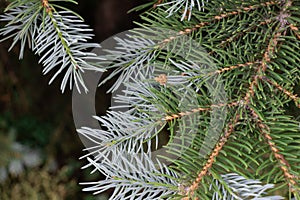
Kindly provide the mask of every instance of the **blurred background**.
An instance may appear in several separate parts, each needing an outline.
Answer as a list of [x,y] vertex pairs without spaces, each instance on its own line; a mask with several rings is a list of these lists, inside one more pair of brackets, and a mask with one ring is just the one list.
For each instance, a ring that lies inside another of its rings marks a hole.
[[[59,89],[61,79],[57,79],[51,86],[47,85],[52,74],[42,76],[42,67],[38,63],[38,57],[27,49],[23,60],[18,60],[19,50],[18,45],[9,52],[7,52],[12,40],[0,43],[0,169],[0,200],[39,199],[81,199],[85,200],[100,199],[107,199],[109,193],[100,195],[96,197],[89,193],[83,192],[79,183],[98,180],[102,177],[98,174],[90,175],[90,169],[84,170],[79,169],[87,162],[78,159],[85,154],[81,151],[84,147],[76,132],[72,117],[71,103],[72,99],[71,92],[67,90],[63,95]],[[130,29],[135,26],[133,22],[139,20],[137,12],[127,14],[127,11],[138,5],[139,0],[79,0],[77,5],[67,4],[67,6],[81,15],[94,30],[95,37],[93,41],[99,43],[105,39],[117,33]],[[98,115],[104,113],[109,104],[110,99],[105,97],[103,90],[97,93],[97,100],[107,102],[105,106],[98,106],[97,111]],[[1,14],[8,3],[4,0],[0,0]]]

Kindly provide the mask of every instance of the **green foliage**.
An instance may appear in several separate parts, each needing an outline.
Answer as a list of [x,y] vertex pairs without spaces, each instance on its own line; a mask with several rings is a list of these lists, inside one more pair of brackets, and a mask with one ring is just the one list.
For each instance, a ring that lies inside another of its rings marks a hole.
[[[166,146],[172,155],[181,155],[176,160],[168,159],[174,163],[168,167],[176,172],[177,176],[168,178],[175,180],[179,186],[173,197],[208,199],[213,198],[214,193],[209,188],[219,189],[214,184],[214,179],[223,182],[222,177],[229,173],[236,173],[246,178],[259,180],[263,182],[276,184],[272,190],[289,191],[297,199],[299,192],[299,126],[298,117],[286,116],[288,106],[292,101],[298,108],[300,99],[292,93],[299,80],[299,1],[270,2],[252,1],[235,2],[231,1],[209,1],[201,11],[193,10],[190,20],[180,21],[181,13],[173,12],[167,16],[165,11],[171,11],[173,5],[166,3],[158,5],[142,16],[146,23],[140,24],[141,28],[134,31],[135,35],[130,39],[118,39],[118,51],[110,51],[107,59],[111,61],[121,59],[116,65],[108,66],[117,68],[113,76],[121,71],[121,76],[112,89],[116,90],[120,84],[125,82],[126,93],[117,100],[134,107],[133,111],[125,113],[111,113],[107,116],[98,119],[100,123],[107,127],[108,131],[87,130],[80,132],[89,138],[96,137],[101,141],[96,149],[101,151],[94,164],[96,168],[110,163],[107,151],[118,149],[131,149],[154,137],[148,133],[159,134],[160,127],[168,124],[171,135],[179,132],[183,134],[174,138],[180,141],[190,141],[190,143],[170,144]],[[211,136],[210,127],[214,112],[211,112],[210,107],[226,109],[225,126],[215,146],[205,145],[205,137]],[[139,116],[131,122],[140,122],[133,130],[129,124],[117,128],[115,124],[124,122],[134,116]],[[215,88],[215,93],[220,93],[219,88],[224,88],[227,96],[213,103],[215,97],[209,88]],[[215,63],[216,69],[209,63],[202,63],[205,56]],[[107,142],[108,134],[112,144],[108,150],[104,149]],[[195,42],[202,46],[209,54],[201,53],[201,49]],[[225,186],[225,190],[233,195],[236,188],[231,190]],[[214,79],[217,84],[208,86],[207,82]],[[158,79],[159,75],[165,75],[164,83]],[[118,174],[107,176],[113,181]],[[147,192],[140,191],[136,197]],[[112,156],[122,156],[117,153],[112,153]],[[121,136],[115,133],[125,131]],[[184,52],[188,52],[187,56],[182,56]],[[224,190],[220,197],[226,195]],[[142,151],[139,147],[134,151]],[[140,187],[134,187],[133,192]],[[205,64],[211,68],[204,68]],[[189,97],[196,97],[196,101]],[[97,190],[103,188],[98,185]],[[133,77],[131,81],[128,77]]]
[[[106,176],[105,180],[87,183],[86,191],[92,191],[97,194],[110,189],[115,189],[110,199],[206,199],[300,199],[300,133],[298,116],[287,115],[290,104],[300,109],[300,98],[295,95],[295,87],[299,85],[300,53],[300,34],[299,30],[300,14],[300,4],[299,0],[265,1],[231,1],[212,0],[206,2],[179,0],[178,1],[154,2],[154,6],[142,15],[143,23],[126,38],[116,38],[117,48],[107,50],[107,56],[97,58],[97,63],[102,66],[101,70],[114,69],[112,73],[102,84],[112,77],[120,75],[110,91],[116,91],[122,84],[125,88],[123,93],[116,98],[117,102],[122,104],[129,110],[122,112],[111,110],[105,116],[95,117],[105,129],[101,130],[84,127],[77,131],[97,145],[87,148],[85,157],[89,162],[84,168],[90,167]],[[59,56],[60,48],[45,52],[45,46],[59,43],[70,60],[71,68],[76,75],[76,55],[71,50],[77,49],[77,44],[65,39],[62,27],[67,25],[65,34],[74,29],[77,31],[69,38],[75,40],[82,31],[71,12],[55,12],[54,5],[33,1],[16,2],[8,9],[13,13],[4,15],[4,20],[10,22],[0,33],[15,38],[14,42],[21,39],[21,55],[27,39],[41,56],[47,71],[60,64],[65,68],[64,57]],[[170,140],[166,146],[167,152],[153,157],[153,150],[158,150],[158,136],[167,126]],[[28,22],[21,25],[14,22],[22,19]],[[62,89],[65,87],[67,78],[63,80]],[[56,37],[55,43],[51,42],[51,37]],[[96,69],[88,65],[87,69]],[[42,18],[40,10],[44,10]],[[86,48],[94,46],[82,45]],[[51,53],[50,59],[45,57]]]

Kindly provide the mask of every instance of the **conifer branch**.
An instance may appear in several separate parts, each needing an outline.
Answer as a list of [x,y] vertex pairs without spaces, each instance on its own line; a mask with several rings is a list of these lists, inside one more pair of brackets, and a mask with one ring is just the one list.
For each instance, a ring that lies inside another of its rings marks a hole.
[[268,78],[264,76],[262,77],[261,78],[261,79],[266,81],[272,85],[283,93],[288,97],[295,102],[295,104],[299,109],[300,107],[300,98],[296,95],[298,94],[294,94],[290,91],[284,88],[277,83],[272,81]]
[[[274,179],[274,183],[281,181],[296,193],[299,185],[299,124],[284,114],[283,103],[287,100],[293,100],[300,109],[300,98],[289,90],[299,79],[299,29],[296,22],[299,22],[299,9],[289,0],[279,0],[264,2],[254,0],[241,3],[235,1],[223,2],[218,8],[216,1],[208,1],[208,13],[196,12],[191,21],[180,23],[172,18],[165,19],[161,9],[150,9],[158,14],[149,13],[145,18],[151,24],[142,24],[141,32],[134,30],[137,35],[117,39],[117,48],[106,51],[111,55],[106,55],[102,63],[107,69],[117,68],[104,82],[116,75],[120,76],[110,91],[114,91],[124,83],[123,93],[114,99],[118,107],[129,109],[124,112],[107,111],[106,116],[96,118],[104,129],[81,128],[77,131],[96,145],[86,149],[88,153],[82,158],[87,158],[89,162],[85,167],[94,166],[94,171],[98,171],[106,175],[106,180],[90,183],[91,187],[84,189],[98,194],[108,189],[116,189],[110,199],[172,199],[182,195],[184,200],[191,199],[239,199],[281,199],[277,196],[259,198],[273,184],[262,185],[259,181],[253,180],[254,176],[261,174],[260,181]],[[94,69],[92,65],[82,61],[93,56],[82,51],[95,45],[83,43],[92,36],[82,32],[88,30],[72,11],[57,12],[51,0],[36,0],[27,5],[22,5],[22,1],[16,1],[13,12],[4,16],[4,21],[9,21],[8,25],[0,33],[14,38],[13,46],[17,40],[21,40],[21,53],[28,37],[34,52],[41,55],[45,74],[59,65],[56,75],[67,70],[62,86],[64,87],[69,76],[74,78],[81,83],[80,73],[85,69]],[[184,8],[183,14],[191,17],[191,6],[199,5],[200,0],[155,0],[147,4],[155,8],[160,6],[174,13]],[[158,134],[169,125],[170,140],[166,147],[175,158],[161,155],[172,162],[172,166],[167,166],[153,160],[153,149],[158,150]],[[226,113],[215,113],[224,109]],[[265,117],[258,111],[263,110]],[[232,108],[228,113],[227,106]],[[220,174],[225,171],[231,174]],[[27,14],[21,14],[24,9]],[[274,91],[279,91],[275,97]],[[280,167],[274,168],[274,163]],[[200,46],[194,47],[195,42]],[[249,120],[241,121],[244,117]],[[270,156],[270,160],[263,159]],[[251,174],[256,171],[256,175]]]
[[255,31],[258,27],[269,24],[273,21],[271,19],[267,19],[263,21],[262,21],[257,25],[256,23],[246,29],[240,30],[237,32],[237,35],[233,35],[229,37],[222,41],[221,42],[219,45],[216,46],[224,48],[228,45],[226,44],[228,44],[235,40],[239,39],[240,38],[247,33],[251,32],[249,31]]
[[213,180],[214,184],[211,184],[210,189],[213,188],[214,185],[217,186],[217,191],[214,192],[212,199],[215,200],[222,200],[226,199],[235,200],[253,199],[266,200],[280,200],[284,199],[280,196],[263,196],[266,194],[266,190],[273,188],[275,186],[272,184],[268,184],[262,185],[260,181],[246,178],[235,173],[228,173],[230,174],[225,174],[221,175],[222,179],[222,181],[221,181],[217,179]]
[[221,69],[216,71],[216,72],[213,73],[215,74],[220,74],[226,71],[230,71],[235,69],[247,67],[254,65],[261,64],[261,61],[257,61],[253,62],[248,62],[241,64],[234,65],[227,67]]
[[263,70],[260,72],[265,72],[267,69],[267,63],[271,61],[272,54],[274,53],[276,46],[277,48],[278,40],[281,36],[281,32],[277,30],[280,28],[276,27],[275,33],[274,37],[271,38],[269,42],[269,45],[268,45],[266,50],[263,56],[262,66],[261,70]]
[[203,177],[207,175],[212,166],[215,161],[216,157],[219,155],[220,151],[221,151],[231,135],[234,131],[236,124],[237,124],[240,117],[238,114],[236,114],[235,119],[228,125],[228,129],[225,133],[220,139],[218,143],[213,150],[206,163],[199,174],[198,174],[196,179],[194,181],[191,186],[189,186],[186,193],[184,198],[181,199],[184,200],[189,200],[190,198],[194,199],[193,198],[195,192],[198,188],[201,181]]
[[163,40],[161,43],[161,44],[168,43],[171,41],[172,41],[178,37],[182,36],[183,35],[187,35],[191,33],[215,22],[231,16],[237,15],[243,12],[247,12],[253,10],[263,7],[274,5],[275,5],[281,2],[275,1],[271,1],[267,2],[254,5],[248,7],[240,8],[235,11],[231,11],[220,15],[217,15],[213,17],[208,21],[206,22],[202,22],[198,24],[197,24],[190,28],[186,28],[183,30],[178,32],[176,36],[172,36]]
[[277,19],[280,21],[280,26],[276,27],[274,35],[269,41],[269,43],[263,55],[263,58],[260,67],[256,70],[256,74],[253,79],[246,94],[244,99],[245,101],[246,107],[250,110],[251,116],[256,122],[256,124],[266,141],[278,162],[280,163],[280,168],[283,172],[284,176],[288,183],[289,187],[293,190],[293,189],[297,183],[295,180],[296,177],[289,172],[290,165],[283,155],[278,152],[280,152],[272,138],[269,132],[268,126],[263,123],[254,109],[249,106],[250,102],[250,98],[255,95],[255,88],[258,84],[259,81],[266,81],[277,88],[295,102],[299,108],[299,100],[297,96],[288,91],[278,84],[272,81],[263,75],[267,70],[267,65],[271,60],[274,52],[278,45],[278,41],[282,34],[281,29],[285,28],[287,21],[285,18],[289,16],[286,12],[289,6],[291,6],[291,1],[287,1],[284,6]]
[[[263,61],[257,61],[253,62],[249,62],[243,63],[238,64],[225,67],[221,69],[217,70],[216,71],[207,73],[207,76],[211,76],[212,75],[224,73],[224,72],[229,71],[240,68],[249,67],[255,65],[255,66],[263,63],[261,62]],[[183,73],[182,72],[182,76],[184,76],[187,74]]]
[[166,116],[163,120],[166,121],[171,121],[180,118],[184,116],[187,116],[196,113],[205,111],[209,111],[213,109],[211,108],[219,108],[227,106],[230,107],[237,106],[240,104],[237,102],[233,102],[231,103],[223,103],[210,105],[206,107],[201,107],[190,110],[192,111],[181,112],[179,113]]
[[251,118],[254,119],[257,127],[258,127],[260,132],[265,139],[270,148],[270,149],[274,155],[274,156],[280,165],[280,168],[282,171],[286,180],[287,180],[288,185],[292,191],[296,188],[297,182],[296,183],[295,179],[300,179],[294,175],[293,176],[290,172],[290,165],[288,161],[286,159],[283,154],[281,154],[279,149],[277,147],[275,142],[270,134],[270,130],[268,126],[264,124],[255,110],[248,106],[247,107],[250,111]]
[[84,185],[92,185],[84,189],[84,191],[92,191],[97,194],[110,189],[115,189],[114,193],[110,196],[109,200],[116,200],[131,199],[158,199],[162,196],[166,196],[174,194],[176,191],[178,182],[176,182],[177,176],[174,172],[169,170],[166,166],[158,161],[159,170],[149,156],[145,154],[141,155],[130,153],[124,150],[117,153],[118,157],[112,163],[110,158],[106,157],[100,162],[96,162],[92,159],[88,158],[89,161],[94,168],[104,174],[107,178],[103,180],[95,182],[81,183]]
[[52,11],[54,9],[51,5],[50,7],[48,0],[42,0],[42,4],[47,13],[50,18],[54,28],[58,35],[60,40],[63,45],[62,45],[65,50],[65,51],[68,55],[69,56],[75,70],[77,70],[79,69],[78,64],[75,60],[73,54],[72,54],[68,44],[67,45],[67,41],[64,37],[62,32],[59,27],[55,18]]
[[[263,55],[263,58],[261,62],[261,66],[257,69],[256,74],[250,84],[248,92],[246,94],[245,98],[246,104],[248,104],[250,100],[250,98],[254,96],[255,87],[256,87],[259,81],[260,78],[261,80],[263,75],[267,69],[267,63],[271,61],[271,58],[278,44],[278,40],[281,36],[282,32],[279,29],[279,27],[276,27],[274,36],[269,40],[269,43]],[[285,13],[288,7],[291,6],[291,2],[289,1],[287,1],[279,15],[277,19],[280,21],[280,28],[283,28],[287,23],[286,19],[285,18],[289,16],[287,15],[289,14]]]
[[[49,82],[50,85],[56,77],[63,72],[65,72],[61,85],[62,92],[64,91],[69,81],[70,90],[74,84],[80,93],[81,87],[87,92],[88,90],[84,82],[82,75],[85,70],[100,71],[105,71],[97,66],[100,58],[89,50],[99,46],[99,44],[87,42],[93,35],[87,25],[84,24],[82,18],[72,11],[59,5],[51,3],[47,0],[40,0],[38,1],[15,1],[10,4],[3,15],[1,16],[1,20],[8,23],[4,28],[0,29],[0,34],[6,36],[2,41],[13,37],[13,42],[10,49],[19,41],[21,40],[20,59],[23,57],[25,44],[28,42],[30,48],[37,54],[41,56],[40,61],[44,65],[43,73],[46,74],[52,70],[57,68],[57,71]],[[63,0],[61,1],[76,3],[74,0]],[[60,11],[56,10],[57,7]]]
[[215,19],[220,20],[224,18],[231,17],[229,16],[236,15],[242,12],[246,12],[257,9],[263,7],[272,6],[270,5],[275,5],[279,2],[277,1],[268,1],[270,2],[266,2],[255,5],[250,6],[246,7],[242,8],[244,7],[238,9],[235,11],[233,11],[219,15],[214,17]]
[[259,75],[255,75],[251,83],[250,84],[248,91],[245,96],[244,98],[246,106],[247,105],[250,103],[250,99],[255,95],[255,88],[258,84],[258,82],[260,79],[259,80]]
[[293,3],[289,0],[286,0],[282,10],[277,17],[277,21],[278,19],[280,23],[280,26],[275,28],[275,33],[274,37],[272,37],[266,50],[263,57],[262,68],[263,71],[266,71],[267,66],[266,65],[267,62],[270,62],[272,55],[274,52],[278,44],[278,38],[279,40],[282,34],[282,28],[283,30],[286,26],[288,22],[287,22],[286,18],[289,17],[289,12],[288,14],[287,10],[292,4]]
[[202,10],[204,10],[204,8],[203,8],[205,4],[204,0],[195,0],[171,0],[168,2],[164,2],[166,3],[159,2],[161,3],[157,5],[161,6],[170,5],[170,7],[165,11],[169,13],[167,17],[169,17],[175,13],[178,12],[182,12],[181,21],[182,21],[185,19],[190,20],[192,15],[192,11],[194,7],[197,7],[199,11]]

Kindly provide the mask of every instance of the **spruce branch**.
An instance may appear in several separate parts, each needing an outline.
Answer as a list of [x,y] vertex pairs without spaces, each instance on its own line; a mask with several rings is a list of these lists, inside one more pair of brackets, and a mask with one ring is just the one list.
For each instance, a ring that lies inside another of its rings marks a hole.
[[[96,54],[87,51],[100,46],[98,44],[88,42],[92,37],[91,31],[88,27],[78,15],[72,11],[59,5],[50,3],[48,0],[43,0],[41,1],[15,1],[7,7],[6,13],[1,16],[1,20],[7,22],[6,26],[0,30],[0,34],[6,36],[2,41],[13,37],[13,42],[11,47],[9,50],[20,40],[21,41],[20,58],[23,57],[26,41],[28,43],[30,48],[37,54],[41,56],[39,61],[44,65],[43,73],[46,74],[56,68],[57,71],[49,82],[50,85],[56,77],[64,71],[64,77],[61,84],[61,89],[63,93],[68,83],[71,90],[74,82],[78,91],[81,91],[81,86],[87,92],[88,90],[85,85],[82,75],[85,70],[100,71],[105,71],[97,66],[100,59]],[[63,0],[69,2],[76,3],[75,1],[69,0]],[[57,12],[56,8],[62,10]]]
[[202,22],[193,26],[189,28],[185,28],[185,29],[178,32],[176,36],[172,36],[163,40],[162,43],[168,43],[175,39],[177,38],[175,37],[179,37],[182,35],[186,35],[198,30],[201,28],[205,28],[204,27],[221,20],[225,18],[226,18],[237,15],[244,12],[249,12],[253,10],[258,9],[262,7],[265,7],[275,5],[281,2],[274,1],[270,1],[268,2],[262,3],[255,5],[250,6],[248,7],[244,7],[240,8],[235,11],[231,11],[226,13],[220,14],[222,15],[217,15],[213,17],[206,22]]
[[274,52],[277,47],[278,43],[278,39],[281,37],[282,31],[279,31],[279,28],[283,28],[287,22],[284,18],[288,16],[286,12],[289,6],[291,6],[291,1],[286,1],[285,5],[284,5],[279,17],[278,18],[280,21],[280,26],[276,27],[274,35],[269,41],[269,43],[263,57],[262,63],[258,69],[256,70],[256,74],[250,84],[249,89],[245,97],[245,103],[248,109],[250,110],[251,116],[256,122],[262,134],[265,138],[267,142],[275,157],[281,165],[280,166],[281,170],[283,171],[284,175],[288,182],[289,187],[292,188],[292,191],[295,192],[294,188],[297,184],[295,180],[295,176],[289,172],[290,165],[284,157],[280,152],[269,133],[269,128],[261,121],[260,117],[254,109],[250,105],[250,100],[255,94],[255,87],[257,87],[260,81],[266,80],[280,90],[289,97],[297,103],[297,97],[281,87],[281,86],[271,81],[262,75],[267,71],[267,63],[270,62]]
[[245,99],[246,104],[249,104],[250,98],[254,96],[255,92],[255,87],[258,85],[259,79],[262,79],[262,74],[266,73],[267,67],[267,63],[269,63],[278,44],[278,40],[281,36],[282,32],[282,30],[278,30],[286,26],[287,21],[284,19],[289,16],[286,12],[288,7],[292,5],[290,1],[286,1],[285,5],[284,5],[280,14],[281,15],[276,18],[280,21],[280,26],[277,26],[274,32],[274,34],[269,41],[269,43],[263,55],[262,61],[261,62],[261,66],[256,70],[256,74],[253,79],[251,83],[250,82],[249,90],[246,94]]
[[266,77],[261,77],[261,79],[266,81],[272,85],[280,91],[284,93],[286,96],[294,101],[296,106],[299,108],[300,108],[300,98],[296,95],[298,94],[294,94],[290,91],[284,88],[280,85],[277,83],[272,81]]
[[95,118],[108,130],[104,130],[92,129],[87,127],[83,127],[77,131],[82,135],[96,144],[96,146],[86,150],[92,151],[81,158],[85,158],[89,156],[98,152],[101,152],[101,154],[95,156],[95,162],[102,159],[101,155],[108,156],[113,149],[130,149],[138,151],[141,150],[142,152],[142,145],[148,140],[147,144],[151,146],[149,143],[151,138],[165,125],[159,120],[148,120],[149,117],[145,115],[137,117],[132,113],[126,113],[110,111],[107,116],[99,117]]
[[277,147],[275,142],[270,134],[270,128],[266,125],[262,121],[257,113],[253,108],[249,107],[247,108],[250,110],[251,116],[254,119],[259,130],[265,139],[275,157],[280,164],[279,166],[283,173],[288,183],[288,185],[293,193],[298,193],[299,191],[299,186],[297,187],[298,184],[295,179],[299,179],[299,177],[295,177],[297,176],[291,174],[290,171],[290,166],[291,166],[284,156]]
[[21,43],[19,59],[22,59],[24,54],[25,45],[28,43],[31,49],[34,45],[34,41],[30,39],[36,35],[38,24],[39,12],[43,9],[38,2],[32,3],[33,2],[29,2],[19,5],[15,5],[13,4],[9,6],[6,14],[1,16],[0,20],[8,23],[0,30],[0,34],[7,37],[0,40],[1,42],[10,38],[13,38],[13,42],[9,49],[9,51],[15,46],[18,41],[21,41]]
[[151,60],[153,60],[156,55],[157,49],[156,49],[154,41],[140,37],[136,37],[127,35],[125,39],[119,38],[115,38],[117,45],[116,50],[106,50],[108,55],[103,58],[104,62],[102,62],[102,66],[107,66],[106,69],[115,69],[107,78],[103,80],[100,84],[104,84],[108,80],[117,75],[120,74],[118,79],[110,89],[108,92],[114,92],[124,82],[128,82],[129,77],[139,77],[141,71],[148,73],[143,75],[146,77],[152,72],[149,70],[142,70],[149,67],[147,65],[151,64]]
[[185,197],[184,196],[183,200],[189,200],[191,197],[193,200],[195,191],[197,190],[202,179],[202,178],[208,174],[210,169],[215,161],[215,159],[219,154],[225,144],[230,136],[234,131],[234,129],[240,118],[240,117],[237,113],[234,120],[234,121],[228,125],[228,129],[225,133],[220,139],[218,143],[213,150],[206,163],[203,167],[201,171],[197,176],[197,177],[192,184],[192,185],[189,186],[184,195]]
[[263,21],[259,22],[259,24],[258,25],[256,21],[249,25],[248,26],[247,28],[239,30],[237,30],[236,34],[231,35],[227,38],[226,39],[221,41],[219,45],[216,46],[219,47],[224,48],[233,41],[236,41],[243,37],[246,34],[250,32],[254,32],[260,27],[262,27],[271,23],[276,19],[264,19]]
[[233,102],[231,103],[226,103],[214,104],[208,105],[203,107],[195,108],[189,111],[177,113],[178,114],[173,114],[165,117],[164,120],[167,121],[171,121],[177,119],[181,117],[191,115],[200,112],[206,111],[210,111],[215,108],[221,108],[226,106],[229,107],[237,106],[240,104],[237,102]]
[[[93,167],[93,172],[98,171],[106,176],[106,180],[90,183],[86,191],[91,191],[96,194],[111,189],[115,189],[111,199],[241,199],[249,198],[258,199],[280,199],[280,196],[267,196],[267,190],[288,186],[287,190],[299,199],[299,124],[290,117],[285,115],[287,103],[294,101],[298,108],[300,99],[292,89],[299,81],[300,58],[299,49],[299,18],[298,1],[284,0],[263,2],[256,0],[239,3],[235,1],[207,1],[205,7],[198,0],[192,1],[183,0],[157,1],[153,9],[143,17],[150,24],[141,24],[141,28],[133,30],[134,34],[124,39],[116,38],[118,45],[115,49],[107,50],[108,56],[95,58],[94,54],[86,53],[86,49],[98,46],[87,42],[92,36],[89,29],[76,14],[46,0],[40,1],[16,1],[8,7],[8,12],[2,18],[9,24],[1,30],[1,34],[14,39],[12,46],[21,41],[20,57],[22,58],[26,41],[36,54],[40,54],[45,73],[57,68],[57,72],[51,81],[61,73],[66,72],[62,85],[63,91],[68,80],[74,79],[77,89],[84,84],[81,74],[86,70],[100,70],[87,60],[95,60],[106,69],[115,69],[103,83],[114,76],[121,75],[110,91],[116,91],[123,83],[124,91],[113,100],[119,104],[111,109],[105,116],[95,117],[105,130],[82,127],[77,131],[96,145],[85,149],[86,155],[82,157],[87,159],[89,163],[84,168]],[[157,150],[160,131],[167,127],[170,139],[166,145],[169,155],[161,157],[173,164],[167,166],[152,157],[152,149]],[[228,124],[219,130],[220,124],[210,122],[223,120]],[[112,109],[126,108],[126,112],[118,112]],[[225,115],[213,112],[226,110]],[[177,21],[187,16],[189,20]],[[170,13],[166,19],[165,9]],[[226,93],[219,90],[226,87]],[[206,8],[204,12],[199,8]],[[183,7],[183,14],[179,13]]]
[[[185,18],[186,19],[190,20],[192,15],[193,8],[196,7],[199,11],[204,10],[205,2],[204,0],[195,0],[171,0],[171,1],[163,3],[164,2],[157,2],[155,5],[155,7],[159,6],[163,6],[170,5],[170,6],[165,12],[169,13],[167,17],[171,16],[175,13],[179,11],[180,11],[183,13],[181,19],[182,22]],[[208,0],[206,0],[207,3]],[[183,7],[183,12],[182,10]]]
[[[265,191],[271,189],[275,186],[272,184],[261,185],[261,182],[256,180],[248,179],[244,177],[234,173],[230,173],[232,174],[227,174],[221,175],[222,179],[222,181],[215,179],[214,182],[219,191],[214,192],[212,200],[226,199],[237,200],[249,199],[266,200],[277,200],[284,199],[280,196],[265,196],[267,192]],[[214,188],[213,187],[213,184],[211,184],[210,189]]]
[[114,188],[115,190],[109,200],[124,199],[157,199],[161,198],[170,199],[171,195],[176,193],[178,184],[176,180],[178,178],[176,174],[158,161],[159,165],[158,170],[157,168],[151,159],[147,154],[139,154],[129,153],[126,151],[117,152],[118,157],[117,157],[111,161],[110,158],[105,157],[100,164],[95,162],[91,159],[88,159],[95,169],[106,175],[107,179],[97,182],[83,183],[83,185],[94,185],[83,190],[86,191],[93,191],[97,194],[106,190]]
[[231,66],[225,67],[221,69],[216,71],[217,72],[213,72],[216,73],[221,74],[221,73],[229,71],[240,68],[249,67],[254,66],[252,65],[257,66],[259,64],[261,64],[261,61],[257,61],[253,62],[248,62],[241,64],[239,64]]
[[[139,55],[150,56],[143,50],[155,51],[155,56],[151,57],[151,65],[140,65],[138,69],[141,73],[135,76],[135,86],[126,88],[127,96],[121,96],[119,100],[124,99],[136,108],[143,108],[135,110],[142,112],[146,110],[146,106],[152,109],[151,104],[161,105],[159,109],[163,111],[158,118],[173,124],[185,119],[200,118],[206,127],[210,118],[209,111],[213,108],[232,107],[232,111],[228,113],[229,128],[221,138],[217,138],[218,143],[206,159],[198,155],[203,153],[198,150],[202,144],[206,150],[210,148],[202,140],[206,133],[202,126],[187,133],[188,125],[180,126],[179,131],[188,135],[174,138],[189,140],[189,147],[178,143],[179,151],[175,144],[169,148],[172,154],[181,154],[181,158],[173,162],[178,172],[181,182],[176,195],[183,195],[185,199],[203,197],[207,198],[213,194],[202,194],[213,180],[211,176],[223,171],[230,172],[238,172],[252,178],[255,171],[260,179],[268,182],[282,180],[281,175],[285,175],[287,183],[297,185],[297,177],[290,178],[298,173],[298,166],[292,169],[285,167],[277,169],[272,166],[274,162],[262,160],[274,154],[280,165],[299,162],[299,158],[291,153],[292,148],[284,151],[282,146],[290,144],[297,136],[293,133],[287,133],[286,140],[279,142],[276,138],[282,137],[278,131],[284,126],[282,121],[275,119],[283,116],[283,105],[288,101],[283,101],[285,95],[289,96],[290,100],[295,100],[295,96],[287,89],[292,87],[297,77],[290,80],[288,79],[297,73],[297,56],[285,60],[285,44],[295,40],[285,31],[289,27],[296,30],[287,23],[291,15],[289,8],[291,4],[283,1],[277,2],[256,2],[256,4],[238,8],[229,6],[222,14],[213,12],[209,17],[201,14],[202,20],[195,20],[183,25],[179,25],[171,20],[160,22],[160,13],[151,15],[154,19],[148,19],[151,25],[144,25],[142,31],[149,32],[155,35],[155,40],[150,40],[151,45],[145,45],[135,49],[132,41],[122,41],[121,48],[130,49],[137,55],[130,58],[123,53],[115,53],[115,55],[122,54],[126,59],[125,66],[129,68],[137,66]],[[181,61],[182,58],[174,58],[171,54],[177,54],[175,43],[190,33],[204,45],[218,61],[218,68],[213,70],[202,69],[192,61],[196,56],[192,55],[188,61]],[[203,92],[204,83],[211,75],[221,75],[224,79],[232,100],[239,99],[231,103],[220,102],[216,104],[202,99],[210,99],[207,92]],[[180,98],[188,88],[201,93],[197,98],[199,102],[193,104],[192,108],[184,111],[176,109],[173,102],[178,102],[174,97]],[[157,25],[175,27],[178,31],[167,34],[159,30],[154,30],[149,27]],[[235,35],[234,39],[230,41],[219,50],[215,48],[233,32]],[[257,27],[245,28],[244,21],[253,20]],[[268,127],[272,121],[279,124],[271,126],[269,132],[261,132],[261,126]],[[286,131],[294,132],[298,130],[293,123]],[[273,87],[284,92],[276,97]],[[169,89],[174,86],[179,86],[173,91],[176,95],[170,95]],[[244,50],[251,49],[249,55],[243,54]],[[295,68],[289,72],[290,66],[289,61]],[[261,114],[262,109],[266,112],[266,116]],[[167,48],[167,53],[159,51]],[[300,47],[290,45],[296,50]],[[218,187],[214,186],[212,191],[216,191]],[[234,33],[231,29],[240,29]],[[197,135],[193,139],[189,134]],[[235,23],[236,20],[241,20],[239,24]],[[259,141],[262,136],[265,142]],[[151,74],[156,70],[160,73]],[[153,59],[160,61],[153,63]],[[276,69],[280,73],[273,73]],[[145,106],[145,99],[149,100]],[[227,190],[230,184],[226,183]],[[258,118],[262,123],[257,123]],[[255,195],[260,195],[259,190]],[[258,41],[254,36],[259,37]],[[288,64],[282,65],[285,61]],[[190,181],[191,177],[196,178]],[[246,38],[244,42],[240,40]],[[153,84],[143,84],[145,82]],[[225,156],[230,154],[230,158]],[[183,86],[186,83],[188,87]],[[141,78],[144,73],[145,77]]]

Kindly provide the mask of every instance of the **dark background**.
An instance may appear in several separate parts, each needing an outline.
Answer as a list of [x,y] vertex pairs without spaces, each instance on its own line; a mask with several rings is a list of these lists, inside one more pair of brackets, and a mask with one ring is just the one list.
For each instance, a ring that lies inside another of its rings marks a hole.
[[[21,159],[23,152],[16,152],[12,147],[15,142],[24,145],[29,148],[40,150],[42,162],[37,166],[32,168],[24,167],[23,173],[15,174],[9,173],[7,178],[0,183],[0,199],[96,199],[89,193],[85,193],[81,191],[82,187],[78,183],[93,180],[97,180],[101,178],[100,174],[90,175],[90,169],[84,170],[79,169],[87,162],[78,158],[85,154],[81,151],[84,147],[79,139],[74,126],[72,115],[71,101],[72,101],[71,91],[66,90],[63,95],[59,89],[62,78],[62,75],[49,87],[48,82],[51,78],[51,73],[45,76],[42,75],[42,66],[38,64],[38,57],[27,49],[23,60],[18,60],[19,52],[19,47],[18,45],[9,52],[7,51],[12,41],[11,40],[0,43],[0,158],[0,167],[4,168],[8,171],[9,166],[14,159]],[[139,13],[135,12],[128,14],[127,11],[138,5],[140,1],[136,0],[79,0],[77,5],[65,4],[70,8],[80,14],[85,20],[94,30],[94,42],[99,43],[105,39],[115,34],[135,27],[133,21],[139,21]],[[0,0],[1,14],[8,3],[4,0]],[[101,93],[97,93],[98,100],[102,102],[105,97]],[[100,113],[104,112],[106,106],[101,106]],[[101,195],[98,199],[106,199],[105,195]],[[1,23],[1,27],[5,24]]]

